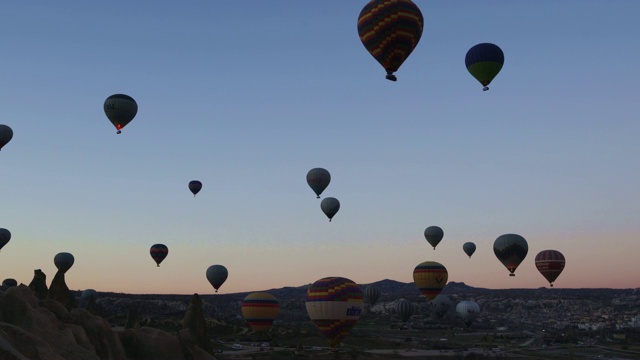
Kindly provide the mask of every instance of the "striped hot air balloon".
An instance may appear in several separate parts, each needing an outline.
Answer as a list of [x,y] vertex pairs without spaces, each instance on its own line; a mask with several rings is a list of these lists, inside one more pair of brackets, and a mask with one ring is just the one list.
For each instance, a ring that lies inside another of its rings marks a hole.
[[414,282],[420,291],[427,299],[432,300],[440,293],[447,283],[448,277],[447,269],[441,263],[430,261],[425,261],[416,266],[413,273]]
[[423,16],[416,4],[409,0],[371,0],[361,11],[357,24],[359,36],[364,46],[375,59],[380,63],[387,73],[386,78],[392,81],[397,81],[396,76],[392,74],[396,72],[416,47],[422,35],[424,24]]
[[271,328],[274,321],[277,317],[280,311],[280,307],[278,299],[274,296],[265,292],[254,292],[245,297],[242,303],[241,311],[244,318],[254,331],[258,332],[263,331],[267,331]]
[[159,268],[160,263],[165,259],[168,254],[168,249],[166,245],[162,244],[155,244],[151,246],[150,250],[150,254],[153,259],[156,263]]
[[312,321],[329,341],[331,347],[335,350],[356,323],[362,313],[364,303],[362,290],[354,281],[341,277],[327,277],[314,282],[309,288],[307,292],[306,309]]
[[535,263],[536,267],[541,274],[549,281],[551,287],[553,287],[553,283],[561,273],[565,266],[565,258],[563,254],[558,251],[554,250],[543,250],[536,255],[535,259]]

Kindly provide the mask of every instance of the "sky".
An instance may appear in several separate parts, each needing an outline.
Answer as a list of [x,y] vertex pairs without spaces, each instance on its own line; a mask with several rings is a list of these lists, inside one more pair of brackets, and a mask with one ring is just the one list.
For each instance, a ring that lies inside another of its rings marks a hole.
[[[418,45],[396,74],[398,82],[386,81],[384,70],[366,50],[358,36],[356,22],[365,1],[202,1],[183,3],[155,0],[100,3],[63,1],[5,2],[0,14],[0,122],[13,128],[14,138],[0,152],[0,226],[11,231],[12,239],[0,252],[0,276],[28,284],[37,268],[45,272],[49,284],[56,271],[52,258],[59,252],[72,252],[76,261],[65,277],[68,288],[129,293],[171,294],[214,293],[204,274],[209,266],[222,263],[230,273],[219,294],[305,285],[327,276],[343,276],[363,285],[383,279],[411,282],[414,267],[424,261],[438,261],[448,269],[449,280],[492,289],[548,287],[534,265],[535,254],[550,248],[564,253],[567,267],[553,285],[557,288],[640,288],[640,167],[637,160],[640,153],[639,26],[640,2],[635,0],[415,1],[425,18],[424,32]],[[498,44],[505,54],[505,64],[486,92],[465,68],[464,57],[470,47],[483,41]],[[527,240],[530,251],[512,278],[493,253],[493,240],[505,233],[518,233]],[[103,112],[104,99],[119,92],[132,96],[138,102],[138,114],[119,136]],[[327,168],[333,179],[322,195],[338,198],[342,207],[330,223],[320,209],[320,201],[306,183],[306,172],[315,167]],[[434,224],[444,229],[444,238],[434,251],[422,235],[425,228]],[[167,257],[158,268],[148,251],[157,242],[170,248]],[[195,199],[186,186],[194,178],[204,183]],[[461,249],[468,240],[478,245],[471,259]]]

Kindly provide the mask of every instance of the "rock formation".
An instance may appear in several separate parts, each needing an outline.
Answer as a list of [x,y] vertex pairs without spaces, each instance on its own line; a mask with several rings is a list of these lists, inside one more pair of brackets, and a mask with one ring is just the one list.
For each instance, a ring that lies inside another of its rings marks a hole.
[[187,348],[191,348],[195,346],[211,354],[214,352],[212,342],[207,330],[207,326],[202,307],[202,301],[198,294],[194,294],[191,299],[188,308],[182,321],[183,329],[178,332],[178,337],[183,345]]
[[65,279],[64,271],[58,270],[51,283],[48,293],[48,298],[55,300],[62,304],[69,311],[75,307],[75,298],[70,290],[66,284]]
[[34,277],[31,282],[28,286],[34,293],[37,298],[41,300],[47,298],[48,293],[48,289],[46,283],[46,274],[39,269],[35,269],[34,272]]

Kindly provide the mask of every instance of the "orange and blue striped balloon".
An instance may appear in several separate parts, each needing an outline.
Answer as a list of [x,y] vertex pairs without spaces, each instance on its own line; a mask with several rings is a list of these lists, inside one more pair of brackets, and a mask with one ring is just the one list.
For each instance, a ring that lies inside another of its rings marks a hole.
[[274,321],[277,317],[280,311],[280,305],[278,299],[274,296],[265,292],[254,292],[245,297],[242,303],[241,309],[243,317],[255,332],[267,331],[271,328]]
[[359,36],[364,46],[369,52],[383,67],[387,73],[386,79],[393,81],[398,80],[392,73],[396,72],[416,47],[422,35],[424,24],[423,16],[416,4],[409,0],[371,0],[362,10],[359,16],[357,24]]

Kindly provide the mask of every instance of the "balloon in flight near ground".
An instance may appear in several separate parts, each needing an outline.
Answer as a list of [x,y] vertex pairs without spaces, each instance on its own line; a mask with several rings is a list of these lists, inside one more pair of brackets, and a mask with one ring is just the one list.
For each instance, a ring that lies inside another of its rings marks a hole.
[[522,236],[515,234],[505,234],[498,237],[494,242],[493,249],[496,256],[509,271],[511,276],[515,276],[514,272],[527,255],[528,251],[528,245],[526,240]]
[[469,49],[465,57],[465,64],[470,74],[483,85],[483,91],[489,90],[488,86],[495,77],[500,71],[504,63],[504,55],[502,51],[497,45],[489,43],[482,43],[476,45]]
[[357,26],[360,39],[367,50],[386,71],[386,79],[393,81],[398,80],[392,73],[396,72],[417,46],[423,32],[424,22],[423,16],[417,5],[409,0],[371,0],[362,9],[358,19]]
[[189,190],[193,193],[194,197],[195,197],[198,192],[202,189],[202,184],[200,181],[196,180],[193,180],[189,182],[188,186]]
[[413,303],[405,299],[398,299],[395,304],[395,308],[396,312],[402,321],[403,322],[407,322],[413,314],[414,308]]
[[97,298],[97,294],[96,290],[92,289],[86,289],[82,291],[80,298],[85,302],[92,298],[95,299]]
[[6,144],[10,142],[13,136],[13,132],[11,128],[10,127],[6,125],[0,124],[0,149],[2,149]]
[[476,245],[472,242],[467,242],[463,244],[463,250],[469,257],[470,258],[476,250]]
[[371,305],[375,305],[378,300],[380,296],[380,291],[377,287],[373,285],[369,285],[364,289],[363,293],[365,302]]
[[320,194],[326,189],[329,184],[331,180],[331,175],[326,169],[322,168],[314,168],[309,170],[306,176],[306,179],[308,184],[317,196],[317,198],[320,198]]
[[271,328],[274,321],[277,317],[280,311],[280,307],[278,299],[274,296],[265,292],[255,292],[246,296],[243,301],[241,307],[241,311],[243,316],[246,321],[252,328],[256,332],[267,331]]
[[356,324],[362,312],[364,302],[363,299],[363,294],[359,286],[351,280],[343,277],[327,277],[314,282],[309,288],[307,292],[306,307],[308,314],[311,320],[325,337],[329,340],[330,346],[335,350],[343,339],[347,336],[352,327]]
[[434,314],[437,318],[442,318],[449,310],[451,305],[451,301],[448,296],[443,294],[438,294],[431,302],[432,310]]
[[413,272],[414,281],[419,290],[427,299],[432,300],[440,293],[447,283],[448,277],[447,269],[441,263],[430,261],[425,261],[416,266]]
[[439,243],[443,238],[444,234],[443,229],[437,226],[428,226],[424,231],[424,236],[429,243],[429,244],[433,246],[434,250]]
[[459,316],[468,327],[476,320],[480,312],[480,307],[476,302],[472,301],[460,301],[456,307],[456,311]]
[[168,249],[166,245],[162,244],[155,244],[151,246],[150,250],[150,254],[152,258],[156,263],[159,268],[160,263],[165,259],[168,254]]
[[207,279],[214,288],[216,293],[218,290],[221,286],[226,280],[228,276],[228,270],[222,265],[212,265],[207,269],[206,274]]
[[330,222],[332,219],[339,210],[340,208],[340,203],[336,198],[330,197],[326,197],[328,198],[324,198],[321,202],[321,209],[324,213],[329,219]]
[[136,101],[130,96],[123,94],[114,94],[107,98],[104,103],[104,111],[108,119],[115,127],[117,131],[117,134],[120,134],[122,129],[133,120],[137,113],[138,109]]
[[536,255],[535,259],[535,263],[536,267],[541,274],[549,281],[551,287],[553,287],[553,283],[558,277],[562,272],[565,266],[565,258],[563,254],[558,251],[554,250],[543,250]]
[[61,252],[57,254],[56,254],[54,258],[54,264],[58,270],[64,273],[65,273],[71,268],[74,263],[74,258],[72,254],[65,252]]
[[4,228],[0,228],[0,249],[1,249],[9,242],[11,238],[11,234],[10,231]]
[[18,285],[17,280],[16,280],[12,278],[8,278],[4,280],[3,280],[1,285],[0,288],[3,291],[5,291],[12,287],[14,287]]

